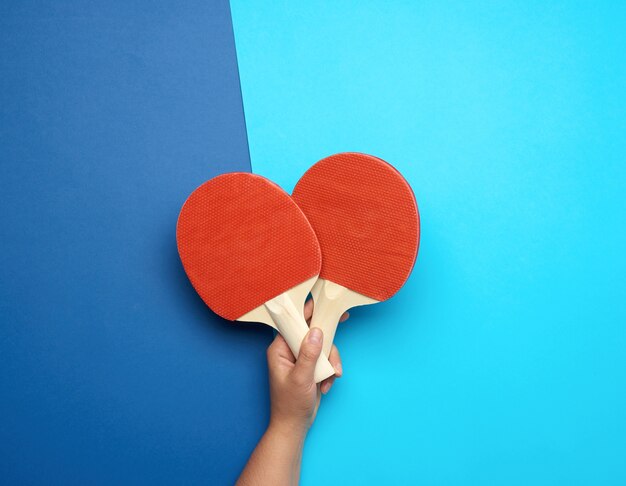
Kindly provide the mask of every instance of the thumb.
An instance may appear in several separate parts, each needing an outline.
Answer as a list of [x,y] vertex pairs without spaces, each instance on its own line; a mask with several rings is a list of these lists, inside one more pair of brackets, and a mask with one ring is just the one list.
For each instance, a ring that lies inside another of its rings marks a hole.
[[314,373],[317,360],[321,353],[322,348],[323,336],[321,329],[317,328],[312,328],[307,334],[302,342],[293,373],[294,378],[297,382],[302,384],[309,383],[314,383]]

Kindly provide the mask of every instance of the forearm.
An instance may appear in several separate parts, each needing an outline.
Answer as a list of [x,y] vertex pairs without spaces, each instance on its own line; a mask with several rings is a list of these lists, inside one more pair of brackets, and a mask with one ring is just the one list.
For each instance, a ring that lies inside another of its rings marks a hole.
[[[256,447],[237,482],[237,486],[295,486],[299,483],[300,471],[304,441],[308,431],[315,418],[320,401],[321,388],[314,380],[315,365],[322,351],[322,331],[313,327],[303,340],[297,361],[282,335],[278,335],[268,349],[268,361],[270,384],[271,414],[270,424]],[[334,367],[339,370],[336,375],[341,377],[341,364],[335,347],[329,358]],[[305,317],[310,318],[313,306],[312,301],[308,308],[308,316],[305,307]],[[332,383],[333,377],[326,381],[326,392]]]
[[300,466],[305,433],[281,424],[271,423],[256,447],[237,482],[237,486],[295,486],[299,483]]

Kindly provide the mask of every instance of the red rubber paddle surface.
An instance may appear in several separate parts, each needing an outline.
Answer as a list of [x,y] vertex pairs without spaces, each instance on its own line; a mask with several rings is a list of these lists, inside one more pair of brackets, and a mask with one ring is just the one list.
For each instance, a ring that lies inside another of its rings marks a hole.
[[260,176],[247,173],[230,173],[219,176],[204,183],[191,194],[182,207],[177,224],[177,246],[184,268],[193,286],[202,299],[215,313],[229,320],[235,320],[278,295],[319,274],[321,263],[321,253],[315,234],[305,216],[288,194],[275,184]]
[[409,276],[417,257],[420,230],[418,209],[414,195],[408,183],[394,167],[377,157],[356,153],[342,153],[325,158],[314,165],[304,174],[294,189],[292,197],[304,212],[316,233],[322,252],[322,266],[320,277],[343,286],[373,299],[381,301],[388,299],[400,289]]

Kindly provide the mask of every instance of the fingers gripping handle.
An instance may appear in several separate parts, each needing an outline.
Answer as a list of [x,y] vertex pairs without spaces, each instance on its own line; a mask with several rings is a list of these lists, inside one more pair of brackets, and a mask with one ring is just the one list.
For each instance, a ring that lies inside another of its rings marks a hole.
[[[309,329],[307,324],[301,311],[299,311],[288,293],[284,293],[265,304],[266,309],[272,318],[278,330],[285,339],[291,350],[297,359],[301,344]],[[314,376],[315,382],[318,383],[327,378],[335,374],[334,369],[323,352],[318,359],[316,364]],[[327,340],[324,335],[324,342]]]

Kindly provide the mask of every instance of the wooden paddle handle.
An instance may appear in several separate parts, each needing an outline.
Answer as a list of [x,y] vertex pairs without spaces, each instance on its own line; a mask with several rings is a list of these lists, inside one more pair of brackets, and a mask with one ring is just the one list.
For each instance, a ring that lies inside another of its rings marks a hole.
[[323,351],[326,356],[329,356],[332,346],[336,330],[342,315],[349,309],[356,306],[378,303],[378,301],[357,293],[345,287],[328,280],[319,278],[314,285],[311,291],[314,303],[314,310],[311,321],[310,327],[319,327],[324,332]]
[[[309,329],[301,310],[298,309],[287,292],[277,297],[266,303],[265,306],[278,330],[285,339],[295,357],[298,357],[301,344]],[[323,352],[319,358],[316,364],[314,375],[315,382],[318,383],[327,378],[335,374],[334,369]],[[324,343],[326,340],[326,336],[324,336]]]
[[316,300],[314,298],[315,310],[311,320],[310,327],[317,327],[321,329],[324,335],[323,346],[323,352],[325,356],[329,356],[338,324],[341,317],[345,311],[338,302],[323,298]]
[[338,324],[343,313],[350,307],[346,307],[345,297],[347,289],[344,287],[322,279],[319,279],[314,286],[311,293],[314,301],[314,310],[309,327],[318,327],[324,332],[323,351],[326,356],[329,356]]

